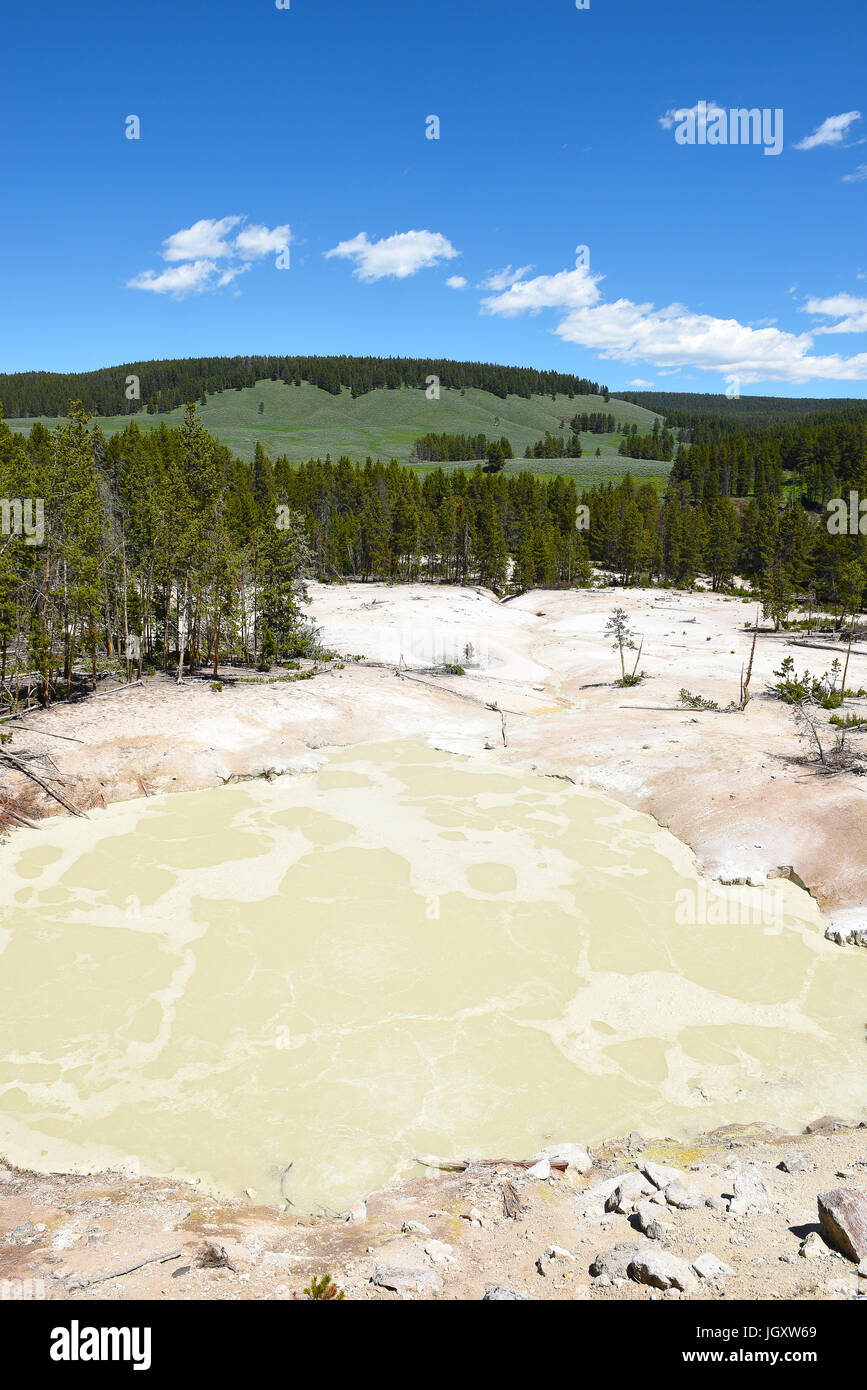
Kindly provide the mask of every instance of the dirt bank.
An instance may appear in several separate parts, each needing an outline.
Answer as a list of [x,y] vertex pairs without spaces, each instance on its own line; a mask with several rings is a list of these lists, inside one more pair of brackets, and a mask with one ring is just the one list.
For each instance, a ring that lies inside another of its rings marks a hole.
[[[348,1299],[481,1299],[494,1286],[535,1299],[867,1299],[867,1267],[834,1250],[819,1233],[817,1195],[833,1189],[867,1189],[867,1128],[847,1129],[827,1120],[817,1133],[793,1136],[759,1126],[718,1131],[686,1146],[670,1140],[647,1141],[636,1135],[594,1151],[565,1170],[535,1176],[509,1165],[474,1165],[461,1174],[419,1169],[421,1176],[370,1198],[353,1220],[296,1217],[238,1201],[219,1202],[182,1183],[103,1173],[90,1177],[40,1176],[0,1166],[0,1296],[53,1299],[290,1299],[303,1296],[312,1279],[329,1273]],[[614,1188],[625,1179],[635,1186],[612,1211]]]

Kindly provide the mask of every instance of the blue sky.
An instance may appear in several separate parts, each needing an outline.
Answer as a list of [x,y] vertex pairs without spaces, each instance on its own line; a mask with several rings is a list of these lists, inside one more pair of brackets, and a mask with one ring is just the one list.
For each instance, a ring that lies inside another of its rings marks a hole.
[[[271,0],[152,0],[146,5],[48,2],[10,7],[4,18],[4,79],[0,93],[0,150],[4,190],[0,237],[0,370],[76,370],[151,358],[272,352],[442,356],[534,365],[587,375],[618,390],[638,381],[665,390],[719,391],[733,382],[745,393],[864,397],[867,380],[867,143],[864,1],[730,0],[716,6],[600,0],[579,11],[572,0],[295,0],[283,11]],[[783,151],[766,155],[762,144],[678,143],[687,126],[671,114],[702,101],[732,108],[783,111]],[[141,120],[140,139],[125,138],[127,116]],[[440,139],[425,138],[431,115],[440,118]],[[589,247],[589,266],[576,266],[578,245]]]

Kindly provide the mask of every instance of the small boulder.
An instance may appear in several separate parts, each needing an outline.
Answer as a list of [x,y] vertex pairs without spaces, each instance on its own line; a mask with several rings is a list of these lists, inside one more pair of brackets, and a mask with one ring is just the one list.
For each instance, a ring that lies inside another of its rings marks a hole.
[[440,1292],[443,1287],[443,1281],[435,1271],[427,1267],[405,1267],[377,1265],[371,1281],[374,1285],[398,1292]]
[[806,1131],[809,1134],[823,1134],[834,1133],[851,1127],[846,1122],[838,1117],[828,1115],[824,1115],[807,1126]]
[[820,1224],[825,1241],[857,1264],[867,1257],[867,1193],[855,1189],[839,1188],[820,1194],[817,1198]]
[[633,1259],[628,1268],[629,1275],[636,1282],[663,1290],[675,1289],[684,1292],[694,1292],[698,1286],[696,1277],[687,1263],[673,1254],[654,1247],[648,1247],[644,1252]]
[[650,1162],[646,1162],[643,1166],[643,1173],[656,1188],[663,1191],[673,1182],[683,1180],[685,1176],[684,1171]]
[[620,1175],[615,1177],[609,1178],[591,1188],[584,1190],[580,1195],[581,1202],[586,1214],[595,1208],[603,1212],[606,1204],[613,1192],[617,1189],[625,1175]]
[[449,1244],[436,1240],[429,1240],[424,1247],[425,1252],[434,1264],[449,1263],[453,1262],[453,1247]]
[[657,1205],[649,1201],[638,1204],[635,1209],[636,1223],[639,1230],[651,1240],[661,1240],[665,1234],[666,1228],[670,1228],[670,1222]]
[[799,1249],[799,1255],[804,1258],[814,1258],[824,1256],[828,1254],[827,1247],[821,1237],[817,1232],[813,1231],[804,1239]]
[[693,1210],[703,1205],[704,1199],[698,1194],[687,1188],[679,1181],[674,1181],[665,1188],[665,1200],[669,1205],[681,1210]]
[[771,1204],[771,1195],[770,1190],[761,1172],[753,1165],[747,1165],[735,1177],[733,1185],[733,1196],[729,1204],[729,1212],[733,1214],[745,1214],[751,1211],[769,1211]]
[[814,1166],[803,1153],[796,1151],[785,1155],[777,1166],[782,1171],[789,1174],[796,1174],[810,1171]]
[[692,1262],[692,1270],[703,1280],[711,1280],[733,1274],[732,1268],[711,1253],[705,1253]]
[[412,1220],[407,1220],[402,1223],[401,1231],[405,1234],[416,1234],[422,1236],[430,1236],[431,1232],[429,1228],[422,1223]]
[[631,1214],[641,1199],[655,1191],[654,1187],[639,1171],[625,1175],[611,1194],[605,1204],[605,1209],[627,1215]]
[[538,1180],[545,1180],[551,1177],[551,1164],[549,1159],[545,1157],[526,1170],[527,1177]]
[[536,1267],[541,1275],[546,1276],[548,1272],[548,1268],[551,1263],[557,1261],[563,1261],[574,1262],[576,1258],[571,1252],[562,1247],[552,1244],[545,1251],[536,1261]]
[[547,1160],[565,1161],[569,1170],[573,1169],[578,1173],[585,1173],[593,1167],[593,1162],[586,1150],[574,1143],[562,1143],[549,1146],[534,1156],[538,1160],[549,1159]]
[[604,1252],[598,1253],[590,1267],[590,1275],[598,1278],[606,1277],[610,1280],[627,1278],[631,1262],[646,1249],[646,1242],[636,1243],[626,1243],[615,1246]]
[[485,1294],[482,1301],[538,1301],[533,1295],[515,1290],[507,1286],[495,1285],[486,1286]]

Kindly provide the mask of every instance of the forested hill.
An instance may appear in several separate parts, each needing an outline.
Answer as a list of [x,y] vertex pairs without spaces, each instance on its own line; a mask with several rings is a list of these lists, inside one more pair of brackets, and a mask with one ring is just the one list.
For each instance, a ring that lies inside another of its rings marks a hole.
[[796,398],[747,395],[731,398],[723,394],[713,394],[637,391],[617,392],[619,399],[631,402],[664,416],[669,426],[687,427],[697,420],[712,417],[720,429],[746,425],[761,426],[783,421],[794,421],[810,415],[834,414],[850,420],[867,416],[867,400],[850,398]]
[[[533,395],[607,396],[607,388],[587,379],[564,373],[487,363],[432,359],[332,356],[236,356],[129,363],[81,373],[24,372],[0,375],[0,397],[6,418],[64,416],[70,400],[78,401],[93,416],[110,416],[140,412],[163,413],[218,392],[248,388],[263,380],[310,383],[335,396],[348,389],[354,398],[378,389],[426,388],[430,377],[436,377],[441,388],[477,388],[505,400],[510,395],[528,399]],[[127,398],[127,378],[136,377],[136,397]]]

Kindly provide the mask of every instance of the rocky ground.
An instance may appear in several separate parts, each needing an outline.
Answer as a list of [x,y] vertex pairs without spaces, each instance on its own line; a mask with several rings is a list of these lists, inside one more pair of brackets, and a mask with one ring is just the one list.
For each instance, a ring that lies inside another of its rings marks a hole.
[[297,1217],[240,1201],[219,1201],[186,1184],[107,1173],[89,1177],[41,1176],[0,1166],[0,1297],[61,1300],[170,1299],[295,1299],[326,1273],[349,1300],[484,1299],[597,1300],[698,1299],[867,1300],[867,1127],[849,1128],[827,1116],[797,1136],[759,1125],[718,1130],[689,1145],[632,1135],[588,1153],[573,1142],[554,1147],[529,1170],[500,1160],[453,1173],[420,1168],[418,1177],[371,1197],[346,1220]]

